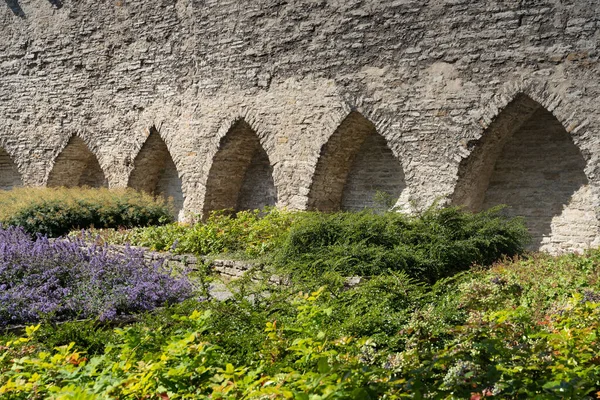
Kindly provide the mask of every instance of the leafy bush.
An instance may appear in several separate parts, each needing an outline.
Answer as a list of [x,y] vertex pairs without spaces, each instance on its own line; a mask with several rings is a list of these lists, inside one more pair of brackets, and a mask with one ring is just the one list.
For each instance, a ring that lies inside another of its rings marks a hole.
[[[217,213],[203,223],[189,226],[179,224],[125,231],[102,231],[105,241],[129,240],[156,248],[203,254],[243,252],[245,257],[260,257],[293,274],[287,285],[274,286],[267,280],[272,272],[262,271],[230,284],[233,297],[225,301],[192,299],[138,316],[138,323],[116,331],[93,320],[28,328],[27,338],[0,337],[0,397],[5,398],[338,398],[343,399],[366,398],[592,398],[600,388],[600,250],[558,257],[536,254],[497,261],[501,256],[519,254],[527,235],[521,221],[504,218],[498,209],[474,215],[451,208],[429,210],[421,215],[357,213],[294,213],[272,210],[263,216],[257,212],[243,212],[235,217]],[[0,321],[6,321],[5,298],[29,320],[40,316],[42,304],[52,304],[50,317],[61,319],[148,310],[163,303],[177,302],[190,294],[189,282],[166,276],[159,266],[145,266],[139,253],[129,249],[126,256],[111,255],[107,246],[94,245],[86,248],[81,240],[51,243],[44,239],[31,240],[19,229],[0,230],[0,290]],[[372,275],[358,286],[348,289],[343,275]],[[76,311],[62,306],[77,304]],[[474,263],[493,265],[471,268]]]
[[292,223],[300,214],[283,211],[273,208],[268,208],[262,211],[256,210],[239,212],[234,215],[226,212],[213,212],[206,221],[190,225],[175,223],[168,225],[119,231],[111,230],[90,230],[87,234],[92,236],[97,235],[101,241],[114,244],[123,244],[128,243],[160,251],[169,250],[179,254],[190,253],[198,255],[214,255],[224,253],[236,253],[245,257],[259,257],[273,251]]
[[53,188],[20,188],[9,191],[0,191],[0,223],[6,225],[21,226],[32,235],[39,233],[53,237],[58,237],[74,229],[81,229],[91,227],[102,228],[111,227],[115,228],[120,227],[130,228],[138,226],[146,226],[166,223],[172,221],[172,210],[161,198],[156,199],[149,195],[129,189]]
[[420,215],[412,216],[392,212],[379,215],[369,211],[357,213],[308,213],[297,219],[282,242],[281,248],[274,257],[274,262],[291,273],[305,273],[317,276],[328,271],[336,271],[346,276],[357,275],[365,276],[377,275],[389,270],[406,272],[409,276],[425,281],[431,282],[469,268],[475,264],[488,265],[504,256],[511,256],[522,253],[528,234],[522,220],[505,218],[498,208],[475,214],[466,212],[456,208],[432,208]]
[[580,295],[575,294],[560,313],[548,312],[537,318],[533,317],[530,309],[522,307],[504,309],[494,312],[480,313],[472,312],[465,325],[453,328],[451,337],[441,349],[433,347],[428,342],[432,340],[431,336],[414,336],[410,346],[406,351],[388,356],[388,366],[400,375],[406,376],[413,393],[428,393],[435,398],[482,398],[490,396],[524,399],[536,398],[575,399],[589,398],[598,391],[600,372],[600,343],[597,339],[600,334],[600,302],[585,302]]
[[280,239],[287,231],[294,220],[299,214],[279,210],[275,208],[268,208],[262,211],[256,210],[239,212],[234,216],[223,213],[213,213],[205,223],[197,224],[190,229],[178,245],[178,251],[200,254],[212,254],[236,252],[243,252],[246,257],[256,257],[267,254],[276,248]]
[[[104,354],[89,358],[75,349],[74,344],[60,347],[52,352],[36,352],[29,348],[19,350],[17,345],[30,341],[27,337],[9,344],[0,358],[0,395],[8,399],[36,396],[41,397],[98,399],[103,398],[202,398],[225,399],[254,398],[338,398],[342,399],[375,398],[386,393],[393,394],[396,389],[389,372],[383,368],[366,364],[362,359],[362,350],[368,343],[347,338],[330,338],[325,335],[323,321],[332,312],[316,304],[320,292],[302,296],[296,301],[297,317],[286,327],[274,321],[267,323],[263,335],[264,345],[260,352],[260,360],[254,365],[237,367],[221,358],[221,348],[204,340],[203,333],[207,328],[210,312],[193,312],[190,316],[180,318],[190,326],[174,334],[166,342],[149,351],[140,351],[140,347],[153,342],[155,336],[152,330],[138,331],[130,329],[116,330],[119,340],[107,348]],[[265,369],[283,355],[290,359],[290,368],[271,374],[264,373]],[[31,337],[39,327],[30,327],[27,335]]]
[[[342,334],[332,323],[342,311],[339,303],[322,288],[314,293],[301,295],[293,301],[293,311],[283,313],[291,316],[282,320],[276,311],[270,320],[255,328],[261,331],[261,340],[248,363],[233,363],[226,349],[215,344],[211,332],[215,320],[226,315],[214,316],[212,310],[196,311],[184,317],[173,316],[180,328],[163,338],[155,328],[138,326],[115,330],[113,339],[103,354],[91,356],[78,351],[73,343],[48,351],[41,351],[32,343],[39,326],[28,328],[27,337],[10,341],[0,356],[0,395],[8,399],[37,397],[52,398],[204,398],[227,399],[250,398],[335,398],[344,399],[367,398],[462,398],[481,399],[489,397],[525,399],[591,398],[598,389],[600,342],[600,302],[592,295],[572,295],[560,312],[552,311],[549,303],[543,318],[533,317],[525,306],[491,311],[492,305],[479,309],[469,309],[463,324],[446,326],[447,338],[428,335],[409,322],[401,331],[390,333],[408,339],[403,349],[391,352],[367,338],[358,339]],[[464,288],[455,295],[459,298],[470,295],[465,291],[474,279],[501,275],[503,266],[488,272],[465,273],[459,280],[449,282],[448,295],[458,287]],[[422,309],[428,307],[429,298],[420,303]],[[415,319],[427,319],[423,313],[416,313]],[[515,271],[523,268],[509,264]]]
[[69,241],[59,240],[52,242],[41,236],[34,240],[21,228],[0,229],[0,326],[47,319],[58,320],[94,317],[109,319],[117,315],[151,309],[166,303],[180,301],[191,294],[191,284],[185,277],[173,278],[162,266],[162,261],[149,266],[140,250],[126,249],[124,254],[115,254],[106,247],[91,245],[87,246],[79,238]]
[[101,238],[110,243],[129,243],[157,250],[171,250],[177,253],[193,253],[197,255],[214,255],[224,253],[236,253],[247,258],[261,258],[267,263],[282,268],[288,273],[315,276],[334,271],[346,276],[357,275],[378,275],[390,271],[403,271],[413,278],[430,282],[466,269],[475,264],[488,265],[504,256],[511,256],[522,253],[528,235],[522,220],[506,218],[499,208],[476,214],[465,212],[457,208],[434,208],[419,215],[411,216],[393,212],[379,214],[369,211],[356,213],[344,212],[329,214],[314,212],[289,212],[271,209],[266,212],[244,211],[234,216],[224,213],[214,213],[205,221],[190,226],[177,224],[124,231],[92,231],[91,235],[100,234]]

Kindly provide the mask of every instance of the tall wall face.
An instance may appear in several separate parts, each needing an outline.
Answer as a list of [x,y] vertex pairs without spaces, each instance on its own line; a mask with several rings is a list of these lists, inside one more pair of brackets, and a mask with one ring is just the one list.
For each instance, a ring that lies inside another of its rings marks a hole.
[[[301,209],[308,207],[313,175],[323,148],[345,118],[355,110],[372,123],[402,167],[404,189],[400,198],[422,208],[437,199],[457,199],[454,190],[469,187],[469,174],[461,167],[494,130],[489,128],[518,95],[525,95],[555,116],[580,154],[585,182],[585,218],[574,216],[576,226],[593,214],[581,237],[545,232],[544,245],[561,242],[560,248],[571,249],[594,245],[597,240],[600,118],[600,71],[598,53],[600,3],[595,0],[541,0],[534,2],[486,0],[374,1],[324,1],[134,0],[97,1],[85,0],[7,0],[0,5],[0,145],[15,163],[25,185],[44,185],[62,148],[76,134],[94,153],[111,187],[125,186],[151,127],[155,126],[168,148],[182,182],[186,210],[191,213],[203,211],[209,172],[222,140],[236,120],[243,119],[254,131],[271,164],[278,205]],[[569,212],[561,212],[555,225],[570,225]],[[554,190],[543,180],[539,184],[539,193]],[[511,132],[518,130],[504,114]]]

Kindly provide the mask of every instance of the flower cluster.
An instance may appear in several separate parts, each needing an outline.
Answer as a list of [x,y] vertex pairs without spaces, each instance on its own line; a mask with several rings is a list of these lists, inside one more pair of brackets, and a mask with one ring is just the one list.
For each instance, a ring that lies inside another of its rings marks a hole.
[[42,235],[33,240],[22,228],[4,228],[0,226],[0,326],[37,321],[43,319],[62,320],[78,318],[98,318],[102,320],[110,319],[118,315],[148,310],[167,303],[182,301],[192,294],[192,285],[186,277],[174,277],[163,265],[163,260],[150,265],[144,258],[143,251],[129,248],[120,253],[111,251],[110,247],[86,244],[80,239],[50,241]]

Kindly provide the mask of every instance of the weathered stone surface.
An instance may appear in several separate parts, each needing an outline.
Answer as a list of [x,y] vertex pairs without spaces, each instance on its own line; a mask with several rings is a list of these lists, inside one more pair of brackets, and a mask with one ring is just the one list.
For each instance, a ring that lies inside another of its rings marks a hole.
[[[126,186],[151,127],[155,126],[169,153],[181,184],[185,211],[192,214],[213,208],[212,178],[215,165],[229,165],[225,171],[237,188],[227,201],[234,209],[269,203],[301,210],[312,206],[311,196],[319,175],[319,161],[349,117],[360,114],[383,140],[402,168],[394,169],[381,159],[368,165],[386,165],[368,177],[374,184],[361,195],[343,195],[353,188],[367,188],[359,179],[365,168],[352,165],[372,158],[360,150],[345,154],[346,179],[340,197],[335,174],[321,186],[336,193],[333,204],[354,209],[368,203],[369,191],[390,181],[401,206],[425,207],[437,199],[467,199],[483,206],[510,199],[516,211],[527,216],[539,246],[552,250],[580,249],[598,243],[598,158],[600,154],[600,71],[598,53],[600,3],[594,0],[542,0],[534,2],[482,0],[393,1],[258,0],[251,2],[203,0],[123,0],[106,2],[80,1],[12,0],[0,5],[0,146],[15,166],[0,172],[17,171],[26,185],[53,183],[48,179],[70,137],[80,138],[95,157],[110,187]],[[244,165],[218,163],[233,124],[243,120],[251,129],[255,151]],[[525,96],[554,117],[534,118],[534,126],[519,130],[527,119],[514,106]],[[474,161],[493,142],[494,163]],[[478,179],[472,177],[470,164],[484,168]],[[551,165],[563,167],[566,172],[552,170]],[[463,195],[465,187],[478,194]],[[263,178],[270,173],[273,185]]]
[[[143,251],[144,258],[149,262],[163,261],[166,266],[179,270],[200,270],[204,265],[208,265],[213,271],[222,276],[230,279],[237,278],[241,278],[247,272],[253,269],[254,265],[252,262],[223,259],[214,259],[210,257],[199,257],[189,254],[173,254],[169,252],[158,252],[149,250],[143,247],[131,246],[130,247]],[[111,245],[110,250],[119,253],[124,252],[125,246]]]
[[156,195],[160,195],[170,200],[174,208],[175,216],[178,217],[182,210],[184,200],[181,180],[178,175],[178,172],[165,143],[161,138],[156,127],[151,127],[146,141],[135,158],[134,163],[134,168],[129,177],[128,186],[137,190],[141,190]]
[[13,161],[9,155],[4,150],[0,148],[0,190],[9,190],[15,187],[18,187],[22,185],[21,177]]
[[247,209],[255,209],[275,205],[277,198],[276,189],[274,185],[271,166],[267,155],[261,144],[255,131],[243,119],[235,122],[231,128],[221,140],[218,152],[214,156],[207,182],[204,201],[204,215],[216,210],[232,209],[237,211]]
[[47,181],[47,186],[52,187],[73,187],[78,186],[103,187],[107,185],[105,176],[95,156],[88,148],[82,139],[76,136],[72,136],[65,146],[53,162],[53,166]]
[[[399,207],[406,206],[408,192],[404,179],[404,174],[401,164],[393,154],[383,137],[375,133],[366,138],[359,149],[353,161],[344,184],[340,209],[358,211],[365,208],[380,209],[386,209],[398,203]],[[377,198],[380,193],[385,193],[388,198],[384,199]]]
[[401,163],[396,159],[383,137],[377,133],[376,127],[368,120],[358,112],[352,111],[342,122],[321,150],[318,162],[313,177],[308,200],[308,208],[325,211],[348,210],[360,210],[366,207],[379,207],[375,200],[378,191],[387,193],[395,204],[406,187]]

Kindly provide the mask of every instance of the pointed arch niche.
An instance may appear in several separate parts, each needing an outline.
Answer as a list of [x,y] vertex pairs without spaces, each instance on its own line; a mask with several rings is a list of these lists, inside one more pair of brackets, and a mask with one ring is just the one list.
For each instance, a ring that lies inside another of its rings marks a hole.
[[463,160],[459,166],[458,181],[452,200],[455,205],[463,205],[474,212],[501,204],[509,205],[506,211],[509,215],[524,217],[532,238],[531,248],[554,251],[586,247],[594,240],[598,226],[592,193],[584,170],[586,163],[580,151],[560,121],[540,104],[524,94],[519,94],[498,116],[486,130],[469,157]]
[[15,164],[9,154],[2,148],[0,148],[0,190],[9,190],[15,187],[23,186],[21,176],[18,171]]
[[407,188],[402,166],[389,147],[384,137],[378,134],[374,124],[356,111],[352,111],[342,122],[321,150],[309,195],[308,207],[315,210],[326,211],[351,210],[356,211],[366,208],[381,209],[383,205],[376,199],[378,191],[384,193],[389,197],[389,203],[402,207],[406,201]]
[[83,140],[76,136],[72,136],[66,146],[54,161],[54,165],[48,178],[47,186],[52,187],[72,187],[77,186],[100,187],[107,187],[107,180],[95,155],[89,149]]
[[273,170],[267,154],[263,148],[256,133],[246,121],[241,119],[234,123],[228,132],[220,141],[219,149],[213,159],[207,182],[203,211],[205,215],[213,210],[232,209],[236,211],[254,209],[259,209],[265,206],[274,206],[277,201],[277,193],[273,178]]
[[152,127],[146,141],[138,153],[134,161],[134,168],[129,177],[128,186],[137,190],[143,191],[156,196],[161,196],[172,202],[174,209],[174,217],[179,218],[183,208],[184,200],[182,187],[182,183],[175,165],[166,144],[161,137],[157,129]]

